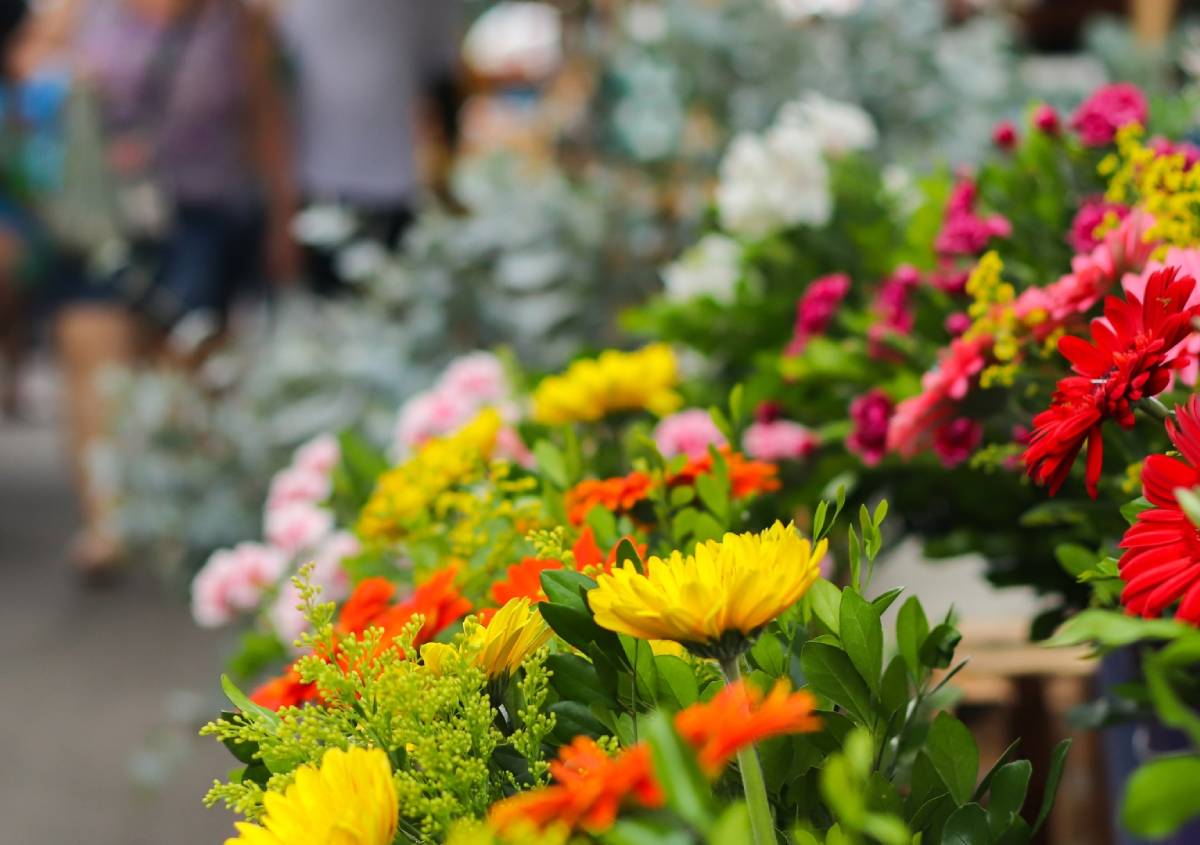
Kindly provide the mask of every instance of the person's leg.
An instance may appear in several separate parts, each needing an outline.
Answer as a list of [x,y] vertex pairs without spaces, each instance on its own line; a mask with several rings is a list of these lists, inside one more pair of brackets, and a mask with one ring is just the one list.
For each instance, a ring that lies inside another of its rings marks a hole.
[[116,563],[120,545],[110,529],[111,503],[90,477],[87,462],[87,449],[106,432],[112,420],[96,379],[107,366],[132,364],[136,356],[136,324],[126,309],[114,303],[95,301],[63,306],[55,321],[56,343],[61,367],[68,455],[80,503],[83,527],[74,550],[77,566],[88,572],[105,569]]

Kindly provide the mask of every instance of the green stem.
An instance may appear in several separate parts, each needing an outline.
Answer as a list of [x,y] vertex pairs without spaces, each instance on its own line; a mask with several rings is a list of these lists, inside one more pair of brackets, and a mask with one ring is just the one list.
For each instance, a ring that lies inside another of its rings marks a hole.
[[1141,400],[1140,404],[1143,410],[1151,417],[1161,422],[1167,420],[1171,415],[1171,411],[1160,401],[1156,398],[1152,397],[1146,397]]
[[[755,745],[751,744],[738,751],[737,757],[747,803],[755,845],[776,845],[777,841],[763,773]],[[741,673],[737,657],[719,660],[727,684],[733,684],[741,679]]]

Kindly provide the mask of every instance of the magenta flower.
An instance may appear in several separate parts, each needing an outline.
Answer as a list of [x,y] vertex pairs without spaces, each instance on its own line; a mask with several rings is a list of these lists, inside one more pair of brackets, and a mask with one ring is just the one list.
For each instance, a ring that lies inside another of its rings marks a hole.
[[998,215],[982,217],[975,212],[974,207],[977,194],[977,187],[972,179],[964,178],[956,184],[948,201],[942,227],[935,240],[935,249],[941,256],[956,255],[974,256],[983,252],[993,237],[1007,237],[1011,232],[1011,225],[1005,217]]
[[1129,215],[1130,209],[1123,204],[1106,201],[1102,196],[1094,196],[1084,199],[1072,222],[1069,238],[1069,242],[1078,255],[1092,252],[1101,243],[1101,239],[1096,237],[1095,231],[1111,212],[1119,222]]
[[958,417],[940,427],[935,434],[933,444],[934,451],[946,468],[951,468],[967,460],[983,438],[981,424],[966,417]]
[[1033,124],[1039,131],[1045,134],[1055,136],[1059,134],[1061,128],[1059,115],[1056,109],[1051,105],[1044,103],[1036,108],[1033,114]]
[[1131,123],[1145,124],[1148,114],[1147,100],[1139,88],[1132,83],[1122,82],[1103,86],[1098,89],[1080,105],[1071,118],[1070,125],[1079,135],[1084,145],[1091,147],[1105,146],[1111,143],[1119,129]]
[[796,355],[802,353],[809,340],[824,333],[849,289],[851,282],[847,275],[838,273],[825,276],[812,281],[797,302],[794,334],[786,350],[787,355]]
[[894,408],[892,400],[880,389],[873,389],[851,401],[849,413],[853,427],[846,441],[847,449],[861,458],[865,465],[874,466],[879,462],[887,451],[888,431]]
[[1013,122],[1008,120],[1003,120],[996,124],[992,133],[992,140],[995,146],[1000,149],[1006,151],[1010,151],[1016,147],[1018,139],[1017,129]]

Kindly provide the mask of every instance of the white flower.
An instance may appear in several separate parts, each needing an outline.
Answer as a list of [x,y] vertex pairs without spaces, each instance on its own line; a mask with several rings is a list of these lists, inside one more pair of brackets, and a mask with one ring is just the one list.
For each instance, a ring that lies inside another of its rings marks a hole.
[[827,154],[836,156],[873,147],[878,142],[878,134],[871,116],[857,105],[828,98],[814,91],[808,91],[801,98],[783,105],[777,119],[777,125],[792,125],[816,135],[821,149]]
[[707,295],[719,302],[726,303],[733,301],[737,281],[741,272],[741,247],[735,240],[716,234],[708,234],[676,260],[661,271],[668,299],[684,301]]
[[782,16],[789,21],[800,22],[815,17],[842,17],[855,13],[862,5],[862,0],[774,0],[774,4]]
[[816,134],[791,123],[778,123],[762,135],[742,134],[734,139],[721,164],[716,199],[722,225],[731,232],[749,238],[763,238],[780,229],[800,224],[819,226],[827,223],[832,213],[829,171]]

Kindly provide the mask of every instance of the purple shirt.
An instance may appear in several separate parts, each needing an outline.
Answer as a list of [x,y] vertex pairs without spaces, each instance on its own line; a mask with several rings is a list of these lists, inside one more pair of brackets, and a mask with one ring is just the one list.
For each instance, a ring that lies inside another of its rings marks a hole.
[[85,73],[96,82],[105,118],[112,126],[151,130],[157,146],[162,177],[177,199],[188,201],[245,201],[256,193],[245,127],[247,108],[240,12],[234,0],[206,0],[177,48],[177,65],[167,72],[158,98],[161,114],[152,114],[145,93],[155,85],[148,80],[148,71],[171,25],[148,20],[123,0],[88,0],[77,36],[78,52]]

